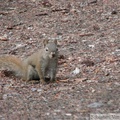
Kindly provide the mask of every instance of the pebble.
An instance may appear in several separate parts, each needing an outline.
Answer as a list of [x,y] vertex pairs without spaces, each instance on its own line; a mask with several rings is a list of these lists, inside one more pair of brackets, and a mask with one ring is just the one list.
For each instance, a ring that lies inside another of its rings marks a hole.
[[54,112],[61,112],[61,110],[56,110],[58,109],[54,110]]
[[72,73],[76,75],[80,73],[80,69],[76,67],[76,68]]
[[66,116],[71,116],[73,114],[70,113],[66,113]]
[[6,94],[5,94],[2,96],[4,100],[7,99],[8,95]]
[[37,90],[36,88],[31,88],[31,89],[33,92]]
[[96,102],[89,104],[88,107],[91,108],[95,108],[102,107],[104,104],[101,102]]
[[47,113],[45,114],[49,116],[50,114],[51,113]]
[[94,48],[96,46],[94,45],[87,45],[91,48]]
[[43,90],[41,89],[37,89],[37,92],[41,92]]

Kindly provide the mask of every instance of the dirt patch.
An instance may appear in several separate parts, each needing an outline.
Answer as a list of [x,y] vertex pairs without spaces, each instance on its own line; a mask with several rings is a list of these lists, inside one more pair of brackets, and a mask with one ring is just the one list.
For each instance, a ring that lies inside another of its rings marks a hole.
[[120,5],[118,0],[79,0],[73,0],[67,1],[61,0],[59,1],[51,0],[0,0],[0,7],[0,54],[10,54],[15,55],[21,58],[25,58],[41,48],[43,39],[53,40],[57,38],[59,46],[59,68],[57,76],[57,83],[51,83],[46,85],[36,84],[29,84],[17,78],[10,76],[6,76],[2,71],[0,74],[0,119],[9,120],[17,119],[18,120],[49,120],[88,120],[91,113],[120,113],[120,96],[119,98],[120,90]]

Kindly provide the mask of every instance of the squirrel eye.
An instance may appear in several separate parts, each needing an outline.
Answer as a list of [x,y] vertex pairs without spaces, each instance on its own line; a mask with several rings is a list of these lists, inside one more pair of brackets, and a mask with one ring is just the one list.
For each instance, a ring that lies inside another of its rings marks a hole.
[[48,51],[48,48],[46,48],[46,51]]

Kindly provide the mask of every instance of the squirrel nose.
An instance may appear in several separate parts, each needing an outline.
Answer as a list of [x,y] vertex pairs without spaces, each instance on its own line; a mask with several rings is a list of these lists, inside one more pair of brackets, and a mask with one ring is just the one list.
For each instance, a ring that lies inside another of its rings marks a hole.
[[51,53],[52,57],[55,57],[55,52],[53,52]]

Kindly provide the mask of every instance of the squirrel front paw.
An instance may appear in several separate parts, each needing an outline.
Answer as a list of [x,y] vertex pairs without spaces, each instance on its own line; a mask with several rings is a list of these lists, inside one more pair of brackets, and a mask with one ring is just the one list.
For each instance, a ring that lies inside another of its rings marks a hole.
[[44,79],[41,79],[40,82],[42,84],[46,84],[46,83]]

